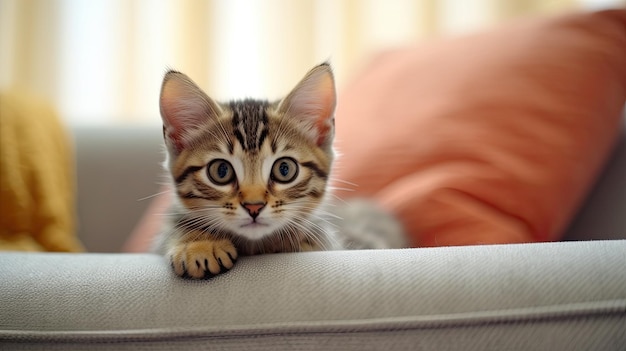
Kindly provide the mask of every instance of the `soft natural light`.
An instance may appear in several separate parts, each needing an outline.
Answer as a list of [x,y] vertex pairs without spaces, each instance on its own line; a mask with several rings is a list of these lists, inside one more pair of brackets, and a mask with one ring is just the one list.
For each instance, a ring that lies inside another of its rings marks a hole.
[[522,16],[547,15],[582,9],[598,9],[626,5],[625,0],[559,0],[544,2],[473,0],[397,0],[393,1],[309,0],[225,0],[203,1],[149,0],[0,0],[0,88],[17,87],[32,91],[50,100],[69,124],[160,124],[158,101],[161,80],[168,67],[186,73],[213,97],[220,100],[233,98],[256,97],[275,99],[285,94],[311,66],[331,59],[339,88],[376,52],[402,45],[412,44],[434,36],[457,35]]
[[220,89],[216,93],[218,99],[226,99],[238,96],[262,97],[263,93],[261,85],[261,66],[259,62],[259,57],[262,50],[260,34],[262,23],[261,19],[258,15],[262,10],[262,2],[247,0],[221,0],[216,2],[216,12],[224,15],[215,17],[216,25],[219,30],[215,30],[216,66],[223,68],[217,71],[216,84]]
[[[62,15],[60,42],[60,70],[63,83],[60,87],[59,94],[59,106],[63,113],[70,121],[79,123],[88,120],[92,123],[104,122],[119,113],[122,106],[118,103],[120,99],[118,86],[119,72],[124,71],[119,53],[118,38],[122,36],[119,20],[117,18],[117,5],[115,1],[99,0],[86,2],[82,1],[63,0],[59,9]],[[108,28],[104,32],[101,28]]]

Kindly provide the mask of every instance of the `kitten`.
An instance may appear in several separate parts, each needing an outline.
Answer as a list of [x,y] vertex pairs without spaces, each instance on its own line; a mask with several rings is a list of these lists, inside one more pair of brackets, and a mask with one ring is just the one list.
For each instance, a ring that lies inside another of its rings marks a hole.
[[334,158],[333,144],[336,95],[333,73],[328,63],[313,68],[284,99],[274,102],[252,99],[219,103],[211,99],[190,79],[182,73],[171,71],[164,76],[160,98],[160,105],[165,143],[167,150],[166,165],[174,184],[175,194],[168,226],[157,242],[158,250],[168,257],[176,275],[194,278],[206,278],[230,269],[239,255],[337,249],[351,247],[368,247],[361,244],[354,245],[354,239],[347,235],[342,238],[336,238],[337,217],[331,224],[328,183]]

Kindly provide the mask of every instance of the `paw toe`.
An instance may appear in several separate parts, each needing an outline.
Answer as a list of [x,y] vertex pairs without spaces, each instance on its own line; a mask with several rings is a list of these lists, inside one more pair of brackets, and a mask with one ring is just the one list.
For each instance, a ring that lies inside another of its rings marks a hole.
[[230,241],[226,240],[212,241],[214,240],[207,240],[203,241],[197,241],[179,245],[172,250],[169,255],[171,264],[174,271],[178,276],[196,279],[210,278],[228,270],[233,267],[237,256],[237,251]]

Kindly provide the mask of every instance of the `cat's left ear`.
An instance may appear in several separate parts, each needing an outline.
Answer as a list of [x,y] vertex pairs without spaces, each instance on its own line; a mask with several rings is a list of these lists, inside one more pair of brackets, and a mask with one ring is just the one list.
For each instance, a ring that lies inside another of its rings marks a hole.
[[319,146],[325,148],[330,148],[334,134],[334,113],[336,105],[336,91],[333,73],[331,67],[327,62],[313,68],[279,104],[278,110],[288,118],[295,119],[300,125],[302,130]]

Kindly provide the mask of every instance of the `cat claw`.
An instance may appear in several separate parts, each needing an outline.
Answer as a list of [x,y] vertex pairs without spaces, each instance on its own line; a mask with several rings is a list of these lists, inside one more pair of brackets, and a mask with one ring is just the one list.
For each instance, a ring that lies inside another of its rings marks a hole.
[[232,242],[226,239],[221,239],[217,240],[201,240],[180,244],[171,249],[168,255],[172,268],[177,275],[184,278],[199,279],[207,279],[227,271],[233,267],[237,257],[237,252]]

